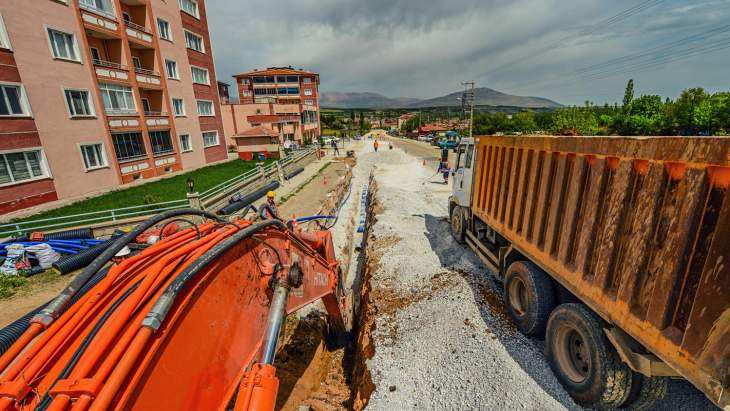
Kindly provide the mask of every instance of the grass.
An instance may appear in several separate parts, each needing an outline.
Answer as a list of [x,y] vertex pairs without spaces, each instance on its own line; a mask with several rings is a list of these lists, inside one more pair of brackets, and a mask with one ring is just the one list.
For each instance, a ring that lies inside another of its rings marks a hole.
[[[185,199],[187,190],[186,180],[191,177],[194,181],[196,190],[201,193],[225,181],[243,173],[255,167],[257,162],[237,160],[205,167],[172,177],[129,188],[113,191],[91,198],[79,201],[66,206],[36,214],[16,221],[25,221],[100,211],[138,205],[149,204]],[[267,164],[272,161],[267,159]]]
[[14,276],[4,275],[0,274],[0,299],[10,298],[16,291],[20,287],[26,285],[29,281],[28,279],[20,276]]

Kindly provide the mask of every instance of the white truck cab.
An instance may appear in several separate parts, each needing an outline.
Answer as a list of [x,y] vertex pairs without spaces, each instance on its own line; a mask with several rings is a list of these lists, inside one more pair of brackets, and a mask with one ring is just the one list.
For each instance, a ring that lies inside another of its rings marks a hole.
[[474,153],[475,142],[474,138],[463,138],[456,150],[457,154],[453,170],[452,201],[454,204],[464,208],[469,208],[471,203],[473,172],[473,167],[475,166]]

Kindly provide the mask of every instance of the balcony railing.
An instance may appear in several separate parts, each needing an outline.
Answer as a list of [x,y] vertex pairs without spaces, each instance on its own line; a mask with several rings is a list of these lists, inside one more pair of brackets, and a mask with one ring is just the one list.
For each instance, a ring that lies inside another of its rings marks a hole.
[[136,110],[132,109],[121,109],[105,108],[105,112],[107,115],[116,116],[125,116],[136,115],[138,114]]
[[95,66],[108,68],[120,70],[124,70],[124,71],[128,70],[127,66],[123,65],[119,63],[102,60],[97,59],[93,59],[93,63]]
[[116,14],[115,16],[114,10],[107,10],[101,9],[91,5],[79,3],[79,7],[82,9],[96,14],[116,21],[117,19]]
[[157,77],[160,77],[159,73],[153,70],[149,70],[149,69],[135,67],[135,72],[139,74]]
[[125,25],[130,28],[147,34],[152,34],[145,27],[130,21],[125,21]]

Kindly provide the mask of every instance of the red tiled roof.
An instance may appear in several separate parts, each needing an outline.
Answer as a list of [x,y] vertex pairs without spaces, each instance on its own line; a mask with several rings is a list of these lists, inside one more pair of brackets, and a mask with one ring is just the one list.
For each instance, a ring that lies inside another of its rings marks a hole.
[[256,70],[242,73],[232,76],[237,78],[240,77],[256,75],[319,75],[313,72],[286,67],[276,68],[278,67],[266,68],[268,69]]
[[278,137],[280,134],[269,128],[261,126],[258,126],[237,134],[233,136],[234,138],[259,137]]

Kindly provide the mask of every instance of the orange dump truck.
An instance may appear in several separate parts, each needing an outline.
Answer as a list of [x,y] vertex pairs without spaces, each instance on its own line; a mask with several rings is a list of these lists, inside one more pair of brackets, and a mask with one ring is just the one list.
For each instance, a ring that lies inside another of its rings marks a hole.
[[611,137],[485,136],[461,141],[449,207],[452,233],[458,241],[467,243],[504,284],[506,307],[520,330],[528,335],[544,336],[548,360],[559,381],[579,404],[599,408],[647,408],[666,393],[668,378],[685,377],[719,407],[730,410],[730,198],[730,137]]

